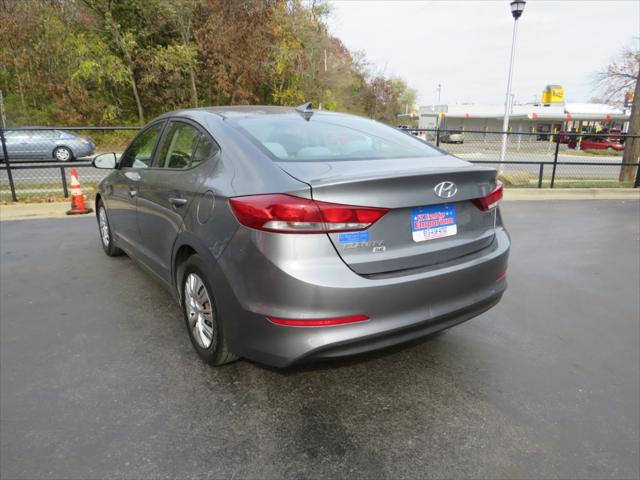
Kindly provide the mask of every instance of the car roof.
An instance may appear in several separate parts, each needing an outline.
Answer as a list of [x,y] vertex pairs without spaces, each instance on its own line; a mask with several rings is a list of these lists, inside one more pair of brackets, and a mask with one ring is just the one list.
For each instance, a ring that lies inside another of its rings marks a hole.
[[295,112],[295,107],[269,106],[238,105],[240,106],[229,106],[207,107],[203,109],[203,110],[218,114],[223,117],[250,116],[258,116],[268,114],[289,114]]
[[[284,115],[296,113],[296,107],[286,106],[245,105],[237,105],[235,106],[221,106],[184,109],[164,114],[157,118],[171,117],[169,116],[182,115],[188,116],[191,114],[204,112],[214,114],[222,118],[251,117],[257,117],[265,115]],[[321,113],[323,115],[347,115],[336,112],[332,112],[324,110],[314,110],[314,114]]]

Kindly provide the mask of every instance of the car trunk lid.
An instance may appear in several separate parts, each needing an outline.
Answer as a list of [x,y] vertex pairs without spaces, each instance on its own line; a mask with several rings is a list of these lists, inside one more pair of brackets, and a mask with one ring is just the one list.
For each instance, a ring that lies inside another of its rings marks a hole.
[[[277,162],[279,166],[290,175],[310,185],[314,200],[350,205],[389,208],[389,212],[368,229],[361,232],[328,234],[339,255],[350,268],[360,274],[373,274],[426,266],[444,262],[482,249],[492,243],[495,226],[495,209],[483,213],[471,200],[488,195],[494,189],[496,173],[494,169],[474,166],[457,158],[443,155],[436,157],[386,160]],[[443,182],[452,182],[457,190],[451,198],[440,198],[433,188]]]

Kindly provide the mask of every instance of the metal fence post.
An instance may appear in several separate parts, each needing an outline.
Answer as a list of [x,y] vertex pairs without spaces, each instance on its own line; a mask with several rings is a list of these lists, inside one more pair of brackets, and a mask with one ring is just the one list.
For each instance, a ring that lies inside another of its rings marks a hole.
[[550,188],[554,188],[554,187],[558,157],[560,142],[560,136],[556,135],[555,138],[555,147],[554,160],[550,184]]
[[10,161],[6,145],[4,132],[4,128],[0,128],[0,140],[2,144],[2,148],[4,160],[7,168],[7,174],[11,192],[12,199],[14,202],[17,201],[17,195],[16,197],[15,187],[13,179]]
[[65,168],[61,165],[60,170],[62,183],[64,195],[65,199],[69,197],[67,185],[66,180],[66,175]]
[[538,183],[538,187],[536,188],[541,189],[542,187],[543,177],[544,167],[544,163],[540,163],[539,174]]

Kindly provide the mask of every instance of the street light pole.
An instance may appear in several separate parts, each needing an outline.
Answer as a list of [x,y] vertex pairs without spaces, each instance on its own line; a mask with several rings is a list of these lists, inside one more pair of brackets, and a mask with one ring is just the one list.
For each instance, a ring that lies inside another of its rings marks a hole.
[[518,20],[523,12],[526,1],[524,0],[513,0],[510,4],[512,15],[514,19],[510,59],[508,74],[507,91],[505,101],[505,111],[503,121],[503,134],[500,158],[499,173],[502,173],[504,169],[503,164],[505,159],[508,137],[507,133],[509,125],[509,120],[511,105],[511,94],[513,70],[517,32]]

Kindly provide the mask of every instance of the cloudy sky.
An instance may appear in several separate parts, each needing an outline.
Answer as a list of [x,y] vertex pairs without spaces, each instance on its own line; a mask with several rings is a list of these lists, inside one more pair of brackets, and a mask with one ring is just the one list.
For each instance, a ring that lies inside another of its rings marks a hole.
[[[504,99],[513,22],[509,7],[509,0],[475,1],[334,0],[329,28],[352,50],[363,50],[382,73],[404,77],[418,92],[418,104],[436,103],[438,83],[442,84],[442,103],[481,102],[502,104]],[[625,45],[640,48],[640,0],[529,0],[519,22],[513,90],[517,102],[530,102],[539,97],[546,84],[560,84],[564,86],[567,101],[589,101],[593,94],[593,73],[605,66]]]

